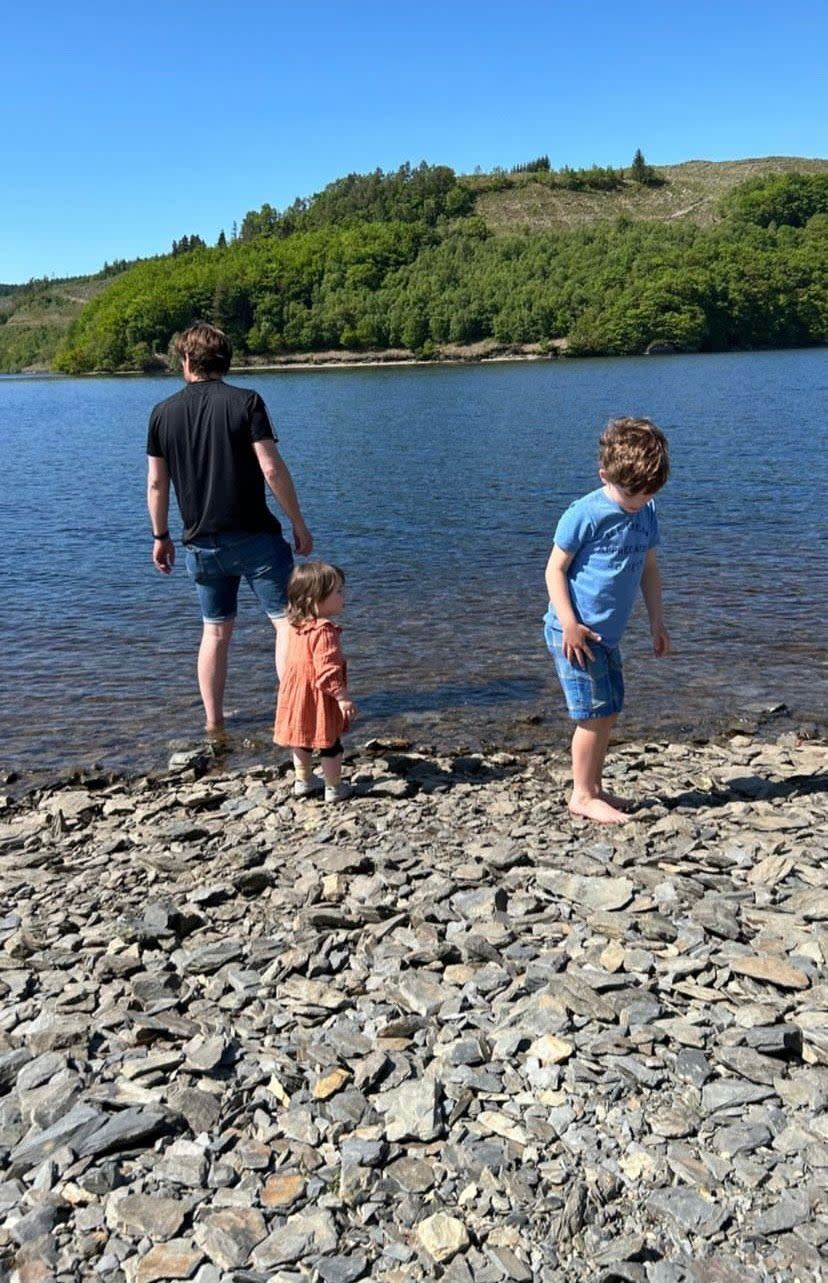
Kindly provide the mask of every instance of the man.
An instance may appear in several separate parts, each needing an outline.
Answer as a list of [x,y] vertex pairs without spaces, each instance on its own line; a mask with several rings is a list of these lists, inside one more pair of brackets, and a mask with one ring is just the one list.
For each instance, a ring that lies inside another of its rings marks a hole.
[[198,655],[198,680],[209,733],[221,732],[224,725],[224,699],[229,649],[237,608],[238,586],[244,576],[276,629],[276,668],[281,669],[281,656],[287,637],[284,615],[287,581],[293,566],[292,550],[282,535],[280,523],[266,504],[265,483],[291,522],[295,552],[309,555],[314,541],[304,521],[290,472],[277,450],[275,434],[262,398],[254,391],[225,384],[233,349],[225,333],[209,324],[201,322],[184,331],[175,345],[181,360],[186,387],[152,409],[148,433],[148,506],[153,534],[152,560],[160,573],[170,574],[176,557],[168,526],[169,496],[172,481],[184,525],[187,570],[195,581],[203,616],[203,632]]

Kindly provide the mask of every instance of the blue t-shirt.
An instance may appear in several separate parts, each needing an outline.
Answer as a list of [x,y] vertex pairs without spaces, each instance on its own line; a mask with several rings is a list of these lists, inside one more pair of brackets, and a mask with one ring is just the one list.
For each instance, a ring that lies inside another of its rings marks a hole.
[[[578,620],[600,634],[603,644],[609,647],[618,646],[634,605],[640,585],[646,552],[660,543],[655,507],[651,499],[639,512],[627,513],[599,488],[571,504],[559,520],[554,537],[555,544],[573,557],[567,572],[571,601]],[[561,627],[551,603],[546,618],[554,627]]]

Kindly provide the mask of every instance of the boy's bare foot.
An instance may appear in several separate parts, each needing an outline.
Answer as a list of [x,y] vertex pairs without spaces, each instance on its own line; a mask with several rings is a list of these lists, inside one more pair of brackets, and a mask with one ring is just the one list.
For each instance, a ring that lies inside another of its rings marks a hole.
[[582,817],[599,823],[608,824],[626,823],[630,817],[600,796],[575,799],[571,798],[567,808],[573,816]]

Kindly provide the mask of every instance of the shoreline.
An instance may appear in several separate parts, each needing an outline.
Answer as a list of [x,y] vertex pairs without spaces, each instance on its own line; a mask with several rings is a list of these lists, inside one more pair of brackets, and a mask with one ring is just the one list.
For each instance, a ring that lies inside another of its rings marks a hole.
[[[124,762],[114,754],[91,749],[55,766],[9,761],[0,764],[0,800],[16,801],[36,792],[95,776],[127,784],[143,778],[163,778],[170,758],[182,753],[205,757],[212,770],[243,774],[250,770],[279,771],[290,761],[289,751],[275,747],[270,738],[270,722],[260,731],[230,718],[225,735],[214,741],[201,732],[173,736],[160,743],[152,761]],[[392,743],[422,754],[452,758],[474,753],[505,752],[525,757],[556,755],[568,758],[571,728],[563,713],[553,720],[539,712],[516,713],[493,727],[482,723],[459,732],[450,718],[451,734],[447,734],[437,721],[428,729],[408,725],[402,716],[397,724],[372,729],[367,737],[349,738],[345,745],[345,760],[359,761],[377,743]],[[618,723],[611,743],[608,757],[630,745],[650,740],[684,746],[726,746],[733,738],[746,735],[760,742],[786,737],[814,743],[828,742],[828,723],[823,719],[795,716],[782,701],[768,700],[752,704],[737,715],[726,715],[690,729],[664,722],[647,725],[631,717],[631,724]]]
[[[240,375],[252,372],[283,372],[288,370],[373,368],[414,366],[471,365],[512,362],[553,361],[567,355],[567,339],[550,340],[547,348],[538,343],[518,344],[499,344],[492,339],[469,345],[447,345],[426,356],[402,349],[372,350],[364,353],[355,350],[285,353],[282,358],[259,361],[255,358],[231,365],[229,375]],[[98,370],[69,375],[42,367],[30,367],[14,372],[0,372],[2,378],[52,377],[57,378],[132,378],[168,376],[180,379],[180,372],[160,362],[156,368],[110,371]]]
[[[743,355],[760,352],[783,352],[812,351],[824,348],[826,344],[799,345],[778,347],[716,349],[709,352],[672,347],[658,347],[638,353],[575,353],[568,350],[566,339],[549,341],[549,350],[544,350],[541,344],[492,344],[492,349],[479,353],[473,350],[479,346],[488,346],[489,340],[458,351],[438,348],[433,355],[423,356],[413,352],[402,354],[393,349],[363,353],[356,351],[330,351],[287,354],[280,360],[254,361],[231,365],[229,374],[237,376],[252,373],[281,373],[293,370],[340,370],[416,367],[466,366],[511,363],[539,363],[561,360],[637,360],[642,357]],[[15,371],[0,371],[0,378],[9,379],[45,378],[66,379],[181,377],[179,372],[161,364],[151,369],[94,370],[71,375],[38,366]]]

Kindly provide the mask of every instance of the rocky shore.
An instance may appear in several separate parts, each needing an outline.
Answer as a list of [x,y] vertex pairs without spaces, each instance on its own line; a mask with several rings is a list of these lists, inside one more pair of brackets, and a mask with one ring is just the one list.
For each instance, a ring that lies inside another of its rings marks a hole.
[[176,755],[163,777],[81,776],[2,803],[0,835],[0,1277],[10,1283],[143,1283],[190,1278],[200,1283],[348,1283],[352,1280],[549,1283],[788,1283],[823,1278],[828,1241],[828,1031],[825,746],[788,732],[771,743],[740,734],[718,743],[627,743],[612,753],[612,788],[642,801],[629,824],[611,830],[570,820],[562,806],[568,767],[562,752],[435,755],[400,742],[364,744],[350,766],[358,796],[338,808],[294,799],[282,766],[217,773],[202,752]]

